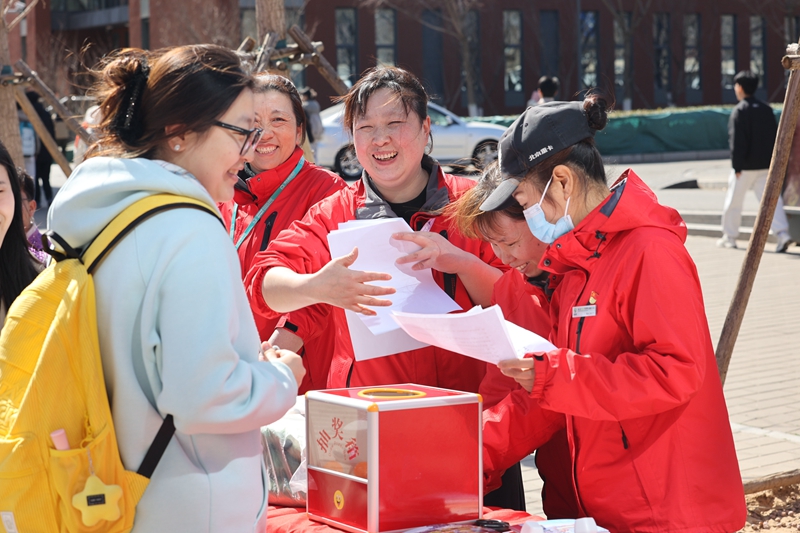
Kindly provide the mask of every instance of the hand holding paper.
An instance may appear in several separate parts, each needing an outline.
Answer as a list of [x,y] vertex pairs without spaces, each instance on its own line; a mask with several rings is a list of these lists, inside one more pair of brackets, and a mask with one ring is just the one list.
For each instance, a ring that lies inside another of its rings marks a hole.
[[528,358],[526,359],[513,359],[498,362],[498,366],[503,374],[515,380],[528,392],[532,391],[535,376],[534,369],[534,363],[533,359]]
[[397,259],[397,265],[411,264],[412,270],[416,271],[429,268],[448,273],[458,273],[460,267],[467,261],[475,259],[473,255],[455,246],[440,234],[428,232],[413,232],[409,233],[395,233],[391,238],[415,244],[419,249]]

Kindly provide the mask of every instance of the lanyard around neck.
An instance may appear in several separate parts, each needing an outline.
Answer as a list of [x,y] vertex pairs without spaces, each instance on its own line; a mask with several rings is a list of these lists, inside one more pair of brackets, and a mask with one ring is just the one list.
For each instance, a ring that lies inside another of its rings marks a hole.
[[274,201],[288,184],[297,176],[305,162],[304,156],[301,156],[295,168],[259,210],[253,219],[242,234],[236,243],[234,235],[235,223],[239,205],[234,203],[230,227],[230,237],[235,243],[235,248],[238,250],[241,245]]

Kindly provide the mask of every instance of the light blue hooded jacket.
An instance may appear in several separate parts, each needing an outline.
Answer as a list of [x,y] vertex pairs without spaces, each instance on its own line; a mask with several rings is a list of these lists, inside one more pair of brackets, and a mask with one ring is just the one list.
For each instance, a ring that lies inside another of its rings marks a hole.
[[[122,459],[127,469],[137,470],[165,415],[173,414],[176,431],[137,509],[133,532],[265,532],[266,488],[259,428],[280,418],[295,403],[297,384],[286,364],[258,362],[260,342],[240,276],[239,260],[230,239],[220,221],[200,210],[182,208],[160,213],[142,223],[109,254],[94,275],[100,346],[108,391]],[[56,196],[48,215],[48,226],[75,248],[83,248],[119,213],[138,199],[157,193],[181,194],[215,205],[205,188],[191,175],[177,167],[145,159],[117,159],[97,157],[80,165]]]

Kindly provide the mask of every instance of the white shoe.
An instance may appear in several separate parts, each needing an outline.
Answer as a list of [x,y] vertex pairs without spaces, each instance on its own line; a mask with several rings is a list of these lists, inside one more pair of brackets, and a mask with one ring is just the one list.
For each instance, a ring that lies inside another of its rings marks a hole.
[[787,232],[783,232],[778,235],[778,241],[776,246],[775,253],[785,253],[790,245],[794,242],[791,238]]
[[737,247],[735,239],[729,237],[723,234],[723,237],[716,241],[716,246],[722,248],[736,249]]

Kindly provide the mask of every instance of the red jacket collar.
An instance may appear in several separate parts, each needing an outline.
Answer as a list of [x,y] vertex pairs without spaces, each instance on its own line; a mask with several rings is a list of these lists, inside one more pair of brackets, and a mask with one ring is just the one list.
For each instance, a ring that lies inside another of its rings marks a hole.
[[659,227],[677,234],[684,242],[687,234],[686,224],[675,209],[659,204],[655,193],[629,168],[619,177],[611,188],[611,194],[581,221],[574,230],[557,239],[548,248],[540,264],[547,270],[559,272],[577,267],[590,271],[595,263],[594,259],[599,258],[604,248],[620,233],[640,227]]
[[295,167],[300,159],[303,155],[303,151],[301,147],[296,147],[288,159],[273,169],[267,170],[245,180],[241,179],[241,175],[235,190],[234,201],[240,205],[254,202],[261,203],[267,199],[280,185],[285,180]]

